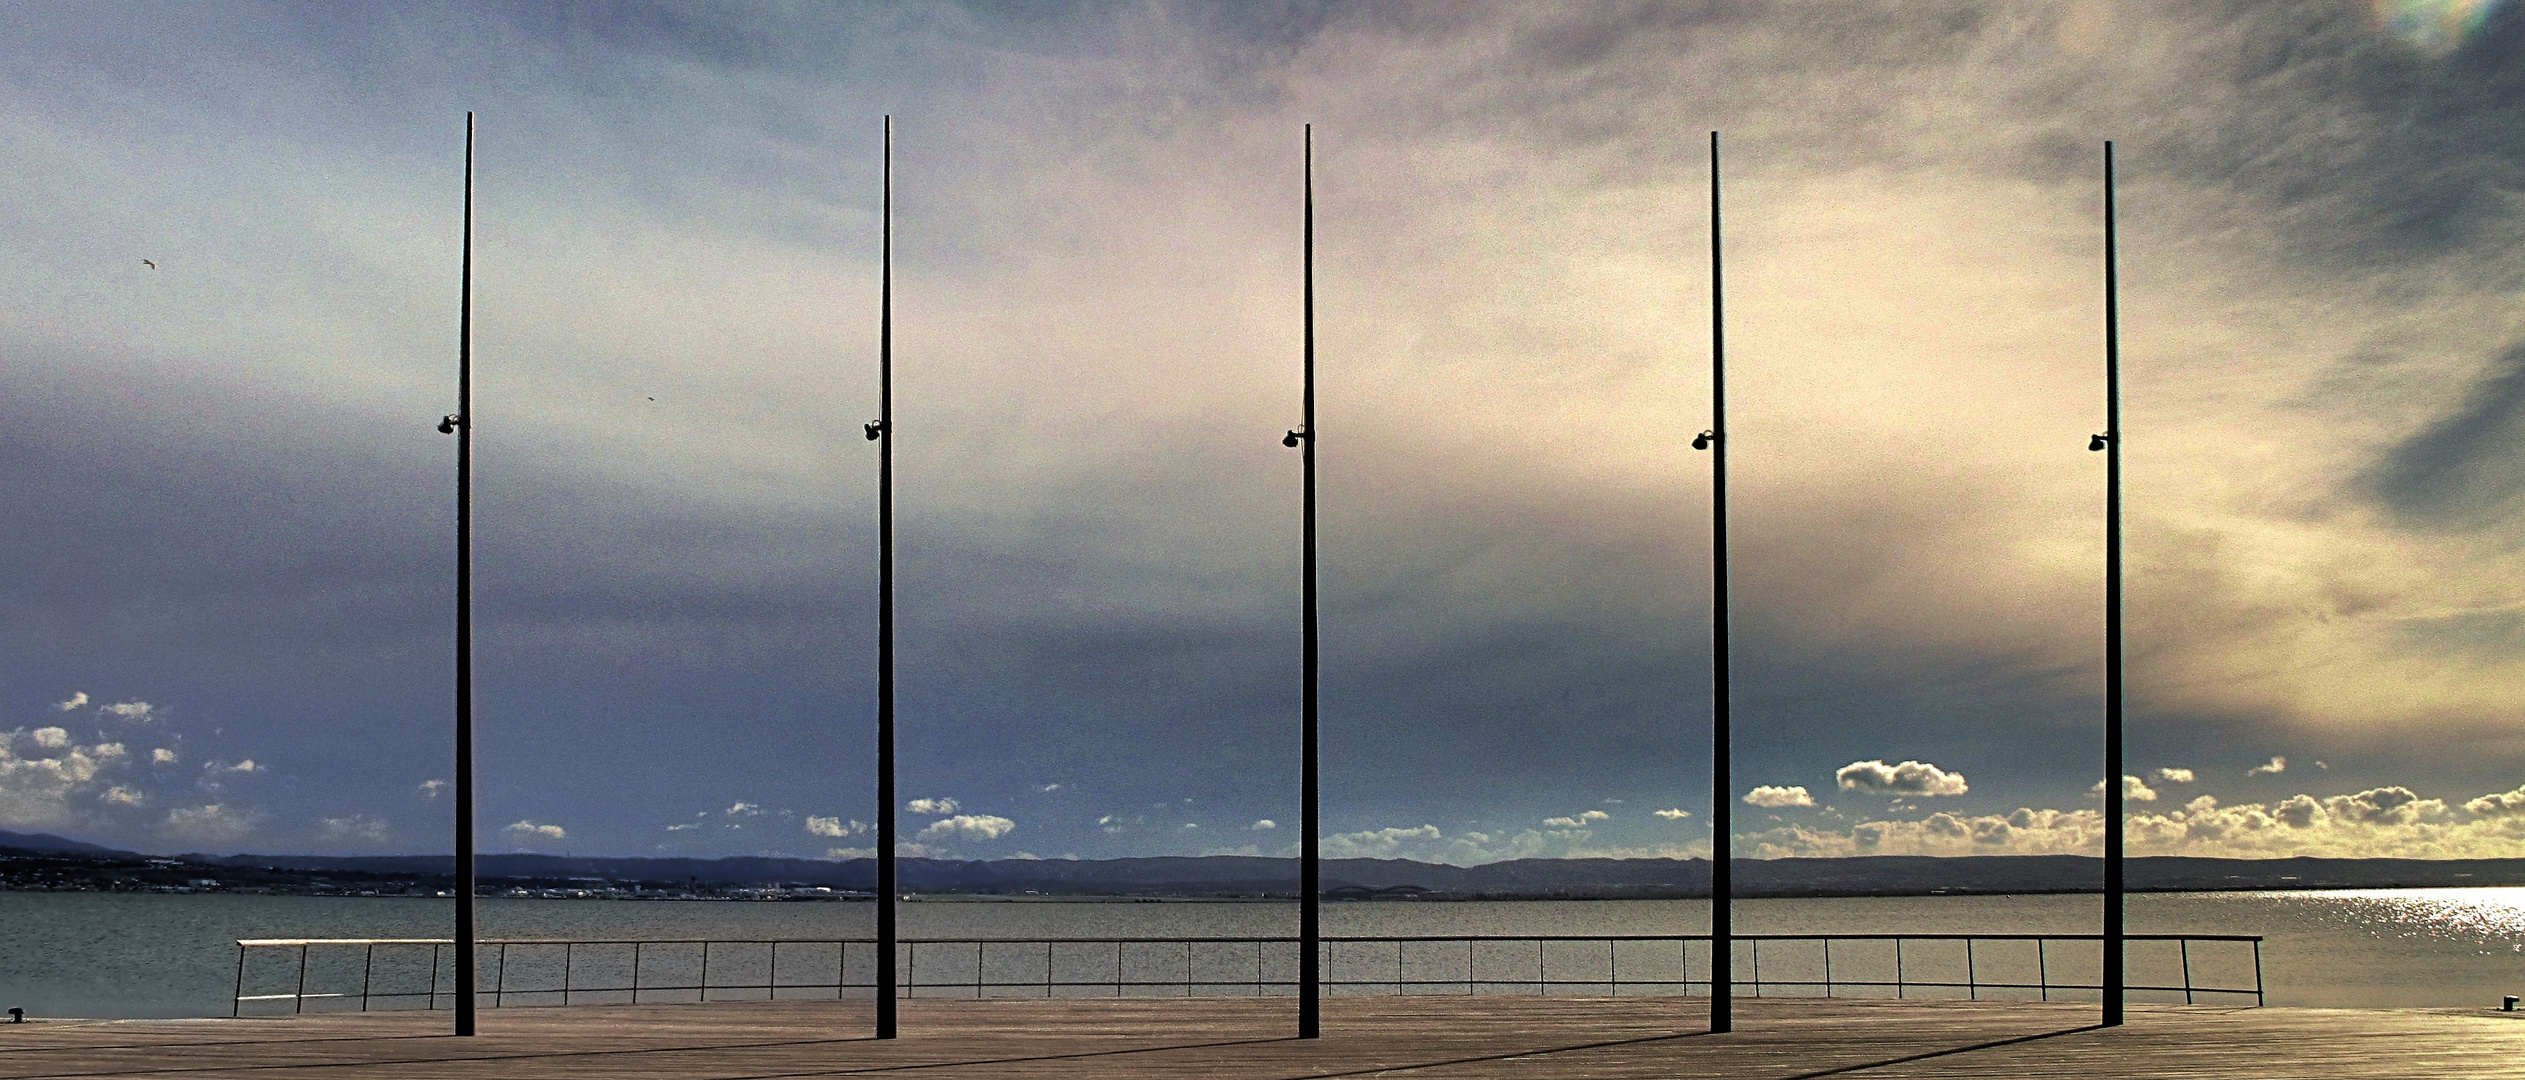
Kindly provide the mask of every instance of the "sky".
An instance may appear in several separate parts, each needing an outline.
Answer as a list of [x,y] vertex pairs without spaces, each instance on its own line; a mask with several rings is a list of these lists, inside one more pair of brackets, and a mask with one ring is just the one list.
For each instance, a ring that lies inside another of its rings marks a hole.
[[[1323,853],[1476,863],[1520,856],[1706,856],[1713,794],[1734,806],[1737,855],[2092,853],[2101,849],[2103,536],[2103,143],[2117,151],[2128,553],[2128,833],[2135,855],[2525,856],[2525,311],[2525,12],[2496,0],[1704,2],[1581,4],[60,3],[0,5],[0,803],[0,825],[156,851],[450,851],[453,689],[453,411],[465,113],[477,113],[474,329],[479,838],[485,851],[854,857],[873,851],[876,373],[882,117],[893,116],[901,851],[957,859],[1298,851],[1299,461],[1303,130],[1314,125],[1323,593]],[[1711,792],[1708,456],[1710,130],[1725,148],[1735,785]]]

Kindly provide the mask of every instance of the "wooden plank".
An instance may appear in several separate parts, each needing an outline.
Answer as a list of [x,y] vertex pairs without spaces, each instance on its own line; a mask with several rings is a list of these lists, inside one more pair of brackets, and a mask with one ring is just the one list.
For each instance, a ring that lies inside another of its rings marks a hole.
[[60,1022],[0,1025],[0,1079],[112,1077],[426,1077],[537,1080],[668,1077],[721,1080],[856,1076],[1276,1080],[1347,1076],[1667,1078],[2020,1077],[2065,1080],[2110,1077],[2525,1077],[2525,1015],[2446,1010],[2387,1011],[2133,1006],[2128,1027],[2095,1028],[2095,1006],[2057,1003],[1748,1000],[1739,1004],[1739,1030],[1723,1036],[1701,1033],[1706,1007],[1699,999],[1455,998],[1330,998],[1322,1040],[1297,1041],[1287,999],[903,1001],[903,1039],[869,1040],[870,1003],[798,1002],[484,1010],[480,1037],[454,1039],[446,1012],[205,1021]]

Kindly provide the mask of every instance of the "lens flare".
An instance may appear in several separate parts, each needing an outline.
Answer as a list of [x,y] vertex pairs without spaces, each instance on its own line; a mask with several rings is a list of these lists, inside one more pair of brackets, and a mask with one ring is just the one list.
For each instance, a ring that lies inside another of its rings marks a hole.
[[2503,0],[2371,0],[2377,25],[2386,32],[2430,56],[2443,56],[2461,47],[2478,32],[2500,5]]

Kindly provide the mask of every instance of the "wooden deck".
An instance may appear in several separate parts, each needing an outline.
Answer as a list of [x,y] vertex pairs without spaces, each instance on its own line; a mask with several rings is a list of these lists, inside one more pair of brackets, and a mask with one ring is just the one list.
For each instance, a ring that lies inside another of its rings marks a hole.
[[705,1078],[910,1077],[919,1078],[1188,1077],[1284,1080],[1317,1077],[1712,1077],[1817,1080],[1828,1077],[2132,1078],[2145,1077],[2525,1077],[2525,1015],[2455,1010],[2384,1011],[2134,1006],[2126,1028],[2095,1029],[2093,1006],[2021,1003],[1764,1000],[1742,1003],[1737,1033],[1707,1036],[1699,1003],[1650,999],[1434,998],[1329,999],[1322,1040],[1295,1041],[1288,1001],[907,1001],[901,1040],[867,1039],[868,1005],[800,1002],[485,1010],[482,1036],[451,1038],[447,1012],[203,1021],[34,1022],[0,1026],[0,1078],[171,1076],[190,1078]]

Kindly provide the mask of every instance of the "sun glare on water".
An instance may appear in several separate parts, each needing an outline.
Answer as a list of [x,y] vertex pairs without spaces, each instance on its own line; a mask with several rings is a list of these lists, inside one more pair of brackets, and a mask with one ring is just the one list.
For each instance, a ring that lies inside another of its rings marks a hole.
[[2431,56],[2443,56],[2461,47],[2477,33],[2501,4],[2502,0],[2371,0],[2377,24],[2384,31]]
[[2471,939],[2482,942],[2503,940],[2525,947],[2525,888],[2502,887],[2498,888],[2437,888],[2370,890],[2316,894],[2341,904],[2344,914],[2385,936],[2421,936],[2445,939]]

